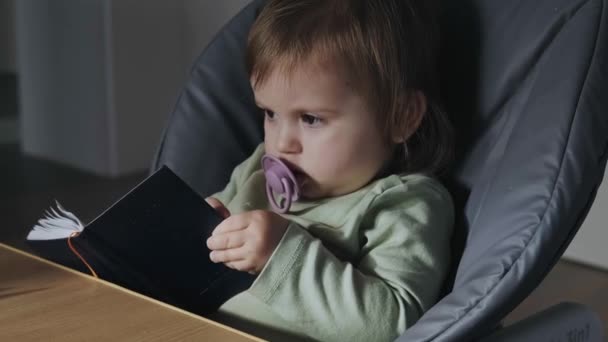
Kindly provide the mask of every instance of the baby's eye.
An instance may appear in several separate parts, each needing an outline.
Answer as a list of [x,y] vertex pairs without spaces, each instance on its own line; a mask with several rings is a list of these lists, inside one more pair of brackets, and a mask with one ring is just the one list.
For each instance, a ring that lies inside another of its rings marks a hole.
[[317,126],[322,123],[322,119],[313,115],[309,114],[303,114],[301,115],[301,119],[306,125],[313,126]]
[[263,110],[265,117],[266,117],[271,120],[274,119],[275,115],[275,113],[271,110],[267,109],[263,109]]

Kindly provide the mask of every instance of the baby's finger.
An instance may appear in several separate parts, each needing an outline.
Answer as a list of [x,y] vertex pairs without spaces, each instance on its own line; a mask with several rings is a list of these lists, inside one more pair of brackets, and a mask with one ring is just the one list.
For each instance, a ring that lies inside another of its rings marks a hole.
[[220,250],[238,248],[244,245],[245,241],[243,234],[239,234],[238,232],[229,232],[231,233],[216,234],[207,239],[206,243],[208,248],[212,250]]
[[224,220],[213,230],[212,235],[221,234],[232,232],[240,230],[247,228],[249,222],[248,221],[246,215],[240,214],[239,215],[235,215],[228,217]]
[[208,204],[218,212],[223,218],[227,218],[231,215],[230,211],[226,208],[222,202],[217,199],[213,197],[207,197],[205,200]]
[[230,268],[234,269],[238,271],[242,271],[247,272],[251,274],[256,274],[256,273],[253,269],[253,267],[249,261],[245,260],[241,260],[237,261],[234,261],[225,263],[226,266]]
[[243,260],[245,256],[242,249],[238,248],[237,249],[215,250],[211,252],[209,256],[211,261],[215,263],[225,263],[238,261]]

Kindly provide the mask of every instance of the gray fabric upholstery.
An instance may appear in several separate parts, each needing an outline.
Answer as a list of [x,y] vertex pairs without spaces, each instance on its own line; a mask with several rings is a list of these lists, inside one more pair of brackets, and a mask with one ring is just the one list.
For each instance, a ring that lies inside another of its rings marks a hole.
[[543,0],[539,1],[462,1],[448,5],[445,14],[445,85],[448,107],[461,134],[461,153],[453,173],[454,193],[464,205],[460,225],[467,238],[451,292],[434,307],[412,328],[403,335],[402,341],[435,341],[467,340],[481,336],[491,329],[535,288],[555,263],[573,237],[585,216],[603,176],[608,140],[607,55],[606,0]]
[[[469,340],[485,335],[537,286],[561,255],[585,217],[603,175],[607,156],[608,136],[607,55],[606,0],[472,1],[446,1],[443,16],[443,92],[458,134],[458,157],[448,183],[461,209],[455,240],[457,262],[443,298],[401,337],[401,341],[435,341]],[[204,196],[222,188],[235,165],[246,157],[262,139],[261,117],[255,108],[244,67],[243,56],[247,32],[262,1],[256,0],[229,23],[203,53],[192,70],[191,78],[178,101],[163,137],[153,169],[165,163]]]
[[605,330],[604,324],[597,313],[582,305],[576,303],[564,302],[544,310],[522,320],[512,325],[499,330],[496,334],[489,335],[481,339],[480,342],[508,342],[512,341],[523,342],[554,341],[574,341],[597,342],[605,342],[604,330]]

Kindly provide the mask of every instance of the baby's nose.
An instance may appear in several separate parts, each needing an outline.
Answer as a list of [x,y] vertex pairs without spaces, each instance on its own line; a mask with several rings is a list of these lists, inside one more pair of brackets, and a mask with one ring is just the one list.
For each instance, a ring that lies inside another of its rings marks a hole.
[[279,153],[286,154],[298,153],[301,152],[302,146],[299,138],[297,134],[292,129],[288,128],[282,128],[277,137],[277,149]]

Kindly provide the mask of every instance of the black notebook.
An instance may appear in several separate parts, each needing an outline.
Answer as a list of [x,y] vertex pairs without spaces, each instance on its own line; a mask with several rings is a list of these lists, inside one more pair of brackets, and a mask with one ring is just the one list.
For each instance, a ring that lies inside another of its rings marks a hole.
[[210,261],[206,240],[222,219],[212,207],[165,165],[146,179],[89,224],[84,227],[77,218],[59,205],[57,210],[52,209],[28,235],[28,243],[36,253],[48,259],[85,272],[90,271],[68,246],[67,239],[71,232],[81,230],[80,234],[69,239],[73,246],[90,265],[100,278],[197,314],[205,314],[214,311],[231,297],[247,289],[254,280],[254,276],[228,268],[222,264],[216,264]]

